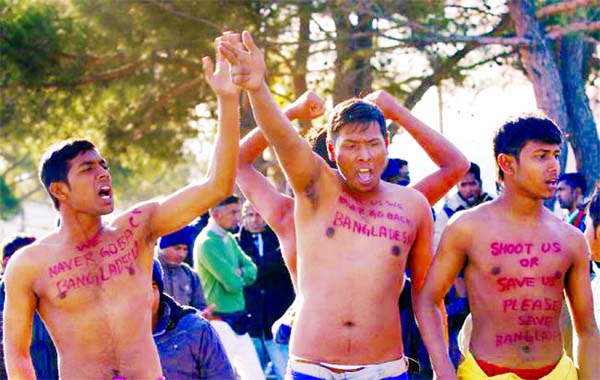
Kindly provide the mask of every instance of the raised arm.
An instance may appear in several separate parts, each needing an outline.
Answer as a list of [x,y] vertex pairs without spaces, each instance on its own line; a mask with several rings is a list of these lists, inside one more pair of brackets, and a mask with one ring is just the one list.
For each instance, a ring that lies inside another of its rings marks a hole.
[[445,325],[445,317],[438,306],[444,302],[444,298],[464,264],[466,257],[465,236],[470,236],[467,232],[465,227],[458,224],[451,223],[444,233],[438,250],[420,292],[417,296],[418,301],[415,306],[415,312],[419,325],[419,329],[431,359],[434,372],[437,379],[451,379],[456,378],[455,370],[449,358],[443,326]]
[[255,119],[269,141],[274,147],[280,163],[289,182],[296,194],[301,195],[307,192],[310,186],[314,186],[319,178],[322,171],[326,169],[325,165],[312,151],[310,146],[296,131],[287,117],[283,114],[274,100],[264,79],[266,69],[263,55],[253,41],[249,33],[244,30],[242,37],[245,49],[241,49],[228,41],[222,41],[219,45],[219,51],[225,56],[232,66],[232,78],[234,83],[248,92]]
[[427,176],[412,187],[424,194],[428,201],[432,206],[446,194],[467,172],[470,164],[466,157],[449,141],[442,135],[419,120],[407,109],[388,93],[384,91],[376,91],[366,96],[367,99],[375,103],[383,112],[386,119],[390,119],[399,124],[412,136],[439,168],[437,171]]
[[593,311],[593,300],[590,283],[589,266],[589,252],[584,238],[577,232],[570,241],[572,242],[572,254],[574,262],[565,279],[565,288],[569,303],[569,308],[571,313],[571,317],[578,339],[576,359],[580,379],[592,379],[597,377],[600,372],[600,337],[598,327],[596,323]]
[[[151,222],[151,229],[153,236],[158,237],[174,231],[184,226],[232,193],[236,174],[238,154],[239,134],[239,89],[232,83],[230,75],[230,67],[227,61],[217,52],[216,57],[216,69],[208,56],[203,58],[203,67],[206,80],[217,96],[218,104],[218,127],[216,141],[207,172],[203,180],[198,183],[189,185],[171,195],[158,204],[153,212]],[[215,40],[215,46],[221,38],[235,38],[235,36],[225,35]]]
[[[4,277],[6,294],[6,299],[4,307],[4,319],[3,323],[5,364],[9,379],[36,379],[35,372],[30,353],[30,349],[32,329],[32,321],[37,302],[37,298],[32,289],[33,284],[32,267],[31,263],[26,263],[23,256],[25,252],[20,252],[12,257],[9,263]],[[28,250],[23,247],[23,251]]]
[[[254,168],[253,163],[269,144],[260,128],[254,128],[240,143],[237,183],[245,197],[249,200],[281,240],[281,238],[294,233],[293,216],[293,199],[279,192],[276,188],[264,175]],[[314,93],[307,91],[294,102],[284,109],[284,115],[290,120],[298,119],[309,120],[322,115],[324,110],[324,101]]]

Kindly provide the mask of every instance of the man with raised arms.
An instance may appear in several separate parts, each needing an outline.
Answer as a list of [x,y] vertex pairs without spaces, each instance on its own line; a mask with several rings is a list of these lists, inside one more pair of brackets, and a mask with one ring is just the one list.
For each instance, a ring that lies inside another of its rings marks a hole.
[[58,229],[14,256],[8,266],[5,277],[7,294],[4,323],[4,341],[6,366],[10,379],[36,379],[29,352],[32,315],[37,308],[51,334],[60,358],[60,378],[65,379],[128,379],[152,380],[163,378],[159,359],[151,331],[151,280],[154,242],[157,238],[181,228],[232,192],[237,161],[239,133],[238,89],[231,83],[229,64],[217,54],[216,70],[208,56],[202,60],[206,79],[218,97],[219,124],[216,143],[208,171],[203,180],[185,187],[161,200],[141,203],[119,215],[110,223],[104,223],[101,216],[113,212],[113,192],[108,164],[91,142],[84,140],[70,140],[54,145],[45,153],[40,166],[40,177],[62,218]]
[[[293,198],[278,191],[252,164],[270,144],[258,126],[241,140],[236,182],[245,196],[257,209],[278,236],[286,264],[292,276],[292,281],[296,282],[296,240],[293,216],[294,204]],[[385,91],[375,91],[364,98],[373,102],[382,110],[386,119],[391,119],[404,127],[426,151],[429,156],[439,167],[437,171],[427,176],[411,187],[422,192],[432,207],[457,182],[469,167],[469,162],[459,150],[443,136],[417,119],[404,107]],[[284,115],[289,119],[311,120],[324,114],[324,101],[313,92],[307,91],[291,104],[284,108]]]
[[263,57],[248,33],[244,31],[243,40],[246,49],[240,49],[225,40],[218,48],[231,63],[233,81],[248,92],[257,123],[275,148],[279,161],[295,194],[294,214],[298,268],[298,314],[293,328],[288,378],[294,379],[319,378],[340,378],[350,373],[370,379],[407,379],[407,367],[402,348],[400,321],[397,304],[407,264],[413,277],[415,294],[420,290],[431,258],[432,218],[427,200],[416,190],[380,181],[387,157],[385,120],[381,111],[370,102],[354,98],[335,107],[328,126],[328,148],[340,170],[331,169],[296,132],[275,103],[264,80],[265,67]]
[[458,369],[458,379],[481,379],[493,376],[498,379],[578,379],[574,363],[564,354],[560,323],[561,310],[565,292],[579,342],[576,358],[580,379],[595,379],[600,371],[600,339],[592,311],[589,268],[589,252],[584,237],[577,229],[563,222],[544,207],[543,201],[554,196],[560,171],[559,159],[562,137],[557,126],[545,116],[525,115],[505,123],[499,130],[494,140],[494,153],[504,189],[498,199],[465,211],[451,220],[442,236],[436,256],[423,287],[417,311],[423,324],[422,333],[437,372],[447,374],[449,365],[442,342],[443,338],[435,305],[442,299],[463,267],[473,324],[469,351]]

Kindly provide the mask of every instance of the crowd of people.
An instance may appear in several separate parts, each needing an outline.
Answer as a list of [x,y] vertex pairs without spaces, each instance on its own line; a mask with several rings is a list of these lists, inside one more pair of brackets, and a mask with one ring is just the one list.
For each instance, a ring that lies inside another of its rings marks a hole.
[[[581,173],[560,173],[559,155],[564,136],[553,121],[541,114],[522,115],[500,126],[493,141],[500,193],[492,195],[483,190],[480,168],[443,136],[423,123],[384,90],[336,104],[324,128],[315,128],[307,140],[293,128],[292,119],[311,120],[325,113],[325,102],[310,91],[280,110],[265,81],[266,69],[263,55],[248,33],[225,32],[215,40],[216,59],[203,58],[204,76],[218,98],[218,136],[206,175],[166,197],[139,203],[106,222],[101,218],[114,210],[113,188],[107,162],[90,140],[66,140],[49,148],[40,162],[40,178],[60,216],[60,226],[46,237],[19,235],[6,238],[2,247],[4,273],[0,287],[3,345],[0,379],[210,379],[214,380],[427,379],[593,379],[600,371],[600,189],[589,192]],[[402,126],[420,145],[439,169],[413,184],[408,173],[409,160],[387,158],[388,134],[386,120]],[[252,165],[268,146],[272,146],[291,192],[282,192]],[[239,141],[239,91],[247,94],[258,127]],[[554,198],[566,212],[563,220],[544,204]],[[441,208],[433,207],[446,196]]]

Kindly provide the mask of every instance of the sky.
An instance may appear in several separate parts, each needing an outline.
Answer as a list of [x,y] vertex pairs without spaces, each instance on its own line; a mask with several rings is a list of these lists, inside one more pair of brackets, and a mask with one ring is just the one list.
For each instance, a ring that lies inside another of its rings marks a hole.
[[[532,85],[524,76],[515,70],[508,71],[495,66],[483,68],[474,73],[475,81],[479,77],[486,80],[487,84],[480,90],[461,88],[444,90],[442,83],[443,115],[443,134],[462,151],[469,160],[480,165],[484,191],[495,194],[496,170],[492,142],[495,131],[507,118],[523,113],[537,111],[537,107]],[[402,158],[408,160],[411,180],[413,184],[432,172],[436,170],[436,166],[406,131],[395,136],[389,148],[389,157],[394,158]],[[437,88],[431,88],[412,111],[414,115],[436,130],[440,131],[440,117]],[[571,152],[567,165],[567,171],[575,171],[575,162]],[[600,127],[599,110],[595,108],[596,124]],[[456,193],[455,188],[446,196]],[[439,209],[443,201],[435,206]]]

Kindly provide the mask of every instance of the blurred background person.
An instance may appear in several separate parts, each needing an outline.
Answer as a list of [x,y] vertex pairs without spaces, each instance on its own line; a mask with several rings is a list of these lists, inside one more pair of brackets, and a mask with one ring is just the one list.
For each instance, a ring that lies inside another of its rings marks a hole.
[[283,259],[278,239],[276,235],[248,200],[243,203],[242,225],[237,236],[239,244],[246,254],[251,257],[258,270],[257,279],[253,284],[244,288],[244,293],[247,311],[252,315],[249,331],[266,374],[270,374],[269,360],[274,368],[276,377],[281,380],[285,374],[288,357],[287,346],[274,344],[271,328],[274,322],[283,315],[294,299],[295,295],[291,280]]
[[236,230],[240,219],[241,206],[239,197],[231,195],[215,207],[210,209],[210,218],[206,227],[200,232],[194,244],[194,261],[202,282],[207,302],[215,304],[215,310],[211,319],[211,323],[217,332],[224,346],[229,359],[243,380],[260,380],[265,378],[258,356],[248,332],[250,320],[246,307],[243,290],[245,286],[251,285],[256,280],[257,272],[256,266],[250,257],[245,254],[230,231]]
[[[30,352],[37,379],[58,379],[58,369],[57,352],[50,336],[37,311],[34,314],[32,326],[32,336]],[[2,269],[4,270],[8,264],[11,257],[21,248],[34,243],[36,239],[34,236],[23,234],[17,234],[6,238],[2,241]],[[6,379],[7,377],[4,361],[4,351],[2,341],[3,335],[3,318],[5,298],[5,286],[3,280],[0,284],[0,352],[1,356],[0,367],[0,379]]]
[[189,241],[194,237],[190,233],[188,226],[177,231],[162,237],[159,242],[158,259],[162,267],[164,275],[165,292],[180,304],[194,307],[202,312],[205,316],[210,314],[214,308],[214,305],[208,306],[206,302],[200,278],[197,272],[184,261],[188,254],[188,247],[193,244]]
[[582,174],[575,172],[571,173],[564,173],[559,177],[556,192],[556,197],[561,208],[568,211],[563,220],[584,232],[586,225],[585,199],[587,187],[585,178]]
[[164,280],[161,265],[156,259],[153,264],[152,281],[153,298],[152,305],[152,319],[153,337],[157,347],[164,375],[171,380],[185,380],[189,379],[202,380],[235,380],[236,378],[228,358],[216,332],[209,322],[203,317],[197,309],[180,304],[164,292]]

